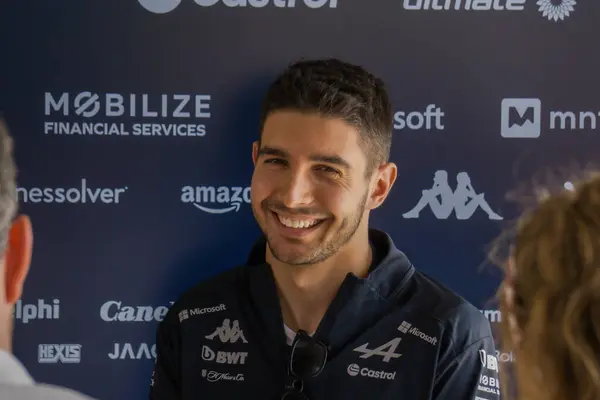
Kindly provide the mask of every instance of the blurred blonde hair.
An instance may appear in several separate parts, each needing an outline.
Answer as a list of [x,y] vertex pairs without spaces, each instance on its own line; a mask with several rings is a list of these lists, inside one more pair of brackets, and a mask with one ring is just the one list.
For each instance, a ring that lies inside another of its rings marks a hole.
[[600,400],[600,176],[596,174],[588,175],[585,179],[554,191],[548,188],[535,192],[536,204],[518,219],[510,246],[510,254],[504,257],[505,278],[498,294],[502,316],[501,349],[506,352],[512,352],[515,358],[514,371],[501,373],[504,398],[515,388],[519,400]]

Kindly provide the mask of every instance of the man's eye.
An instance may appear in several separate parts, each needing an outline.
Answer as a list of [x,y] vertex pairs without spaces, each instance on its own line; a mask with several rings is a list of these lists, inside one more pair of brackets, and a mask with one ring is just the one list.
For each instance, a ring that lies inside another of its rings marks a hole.
[[264,161],[265,164],[285,164],[285,160],[277,158],[272,158]]
[[330,174],[337,175],[341,175],[341,173],[337,170],[328,166],[319,166],[318,165],[317,170]]

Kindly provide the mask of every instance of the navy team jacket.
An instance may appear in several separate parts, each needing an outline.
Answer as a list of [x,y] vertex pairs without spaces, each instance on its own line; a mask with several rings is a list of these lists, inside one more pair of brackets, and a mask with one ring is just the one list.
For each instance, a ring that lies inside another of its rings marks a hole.
[[[369,276],[365,280],[349,273],[313,337],[329,345],[330,353],[323,373],[304,383],[304,392],[310,400],[399,400],[499,400],[498,362],[489,322],[479,310],[433,279],[416,270],[387,234],[371,228],[370,239],[375,257]],[[198,284],[183,294],[173,305],[157,330],[157,354],[149,395],[149,400],[279,400],[289,379],[287,375],[290,347],[287,343],[274,278],[264,259],[265,243],[263,238],[254,247],[246,265],[232,269]]]

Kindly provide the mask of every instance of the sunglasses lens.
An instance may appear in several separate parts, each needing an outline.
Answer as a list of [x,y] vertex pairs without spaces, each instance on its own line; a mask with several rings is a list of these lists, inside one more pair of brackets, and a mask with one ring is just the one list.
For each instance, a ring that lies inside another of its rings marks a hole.
[[327,349],[324,344],[312,341],[313,340],[301,338],[297,341],[293,351],[291,365],[292,373],[301,379],[307,379],[317,376],[321,371],[325,363],[327,356]]

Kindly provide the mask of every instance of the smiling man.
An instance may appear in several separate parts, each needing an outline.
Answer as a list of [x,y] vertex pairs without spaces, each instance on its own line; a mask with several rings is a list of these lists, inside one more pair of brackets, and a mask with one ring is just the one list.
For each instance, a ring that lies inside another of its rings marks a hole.
[[393,121],[391,107],[383,82],[360,67],[337,60],[317,60],[294,63],[271,84],[263,104],[259,139],[252,147],[254,170],[251,187],[252,209],[263,235],[253,248],[246,263],[189,289],[173,306],[157,330],[157,355],[150,392],[150,400],[193,399],[341,400],[373,398],[381,400],[402,398],[406,400],[449,399],[499,400],[498,367],[489,321],[473,306],[435,280],[417,271],[386,233],[369,227],[369,213],[384,202],[396,179],[397,167],[389,161]]

